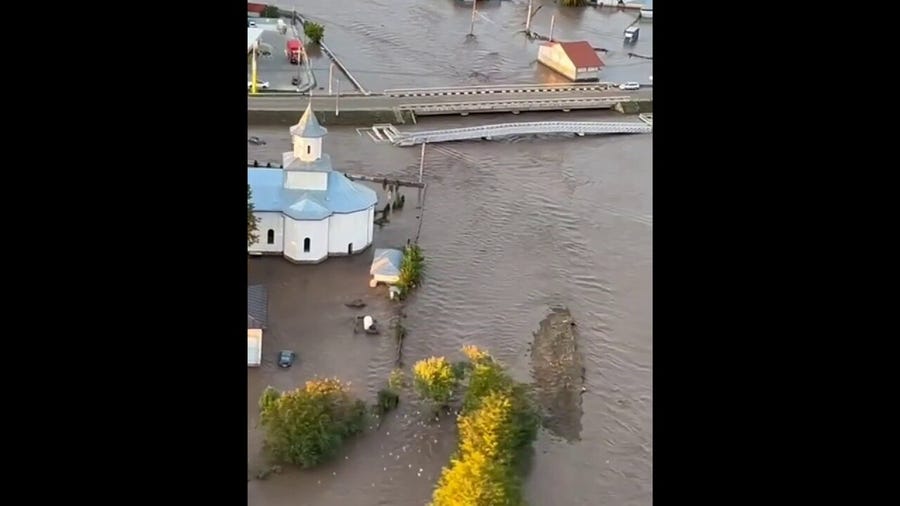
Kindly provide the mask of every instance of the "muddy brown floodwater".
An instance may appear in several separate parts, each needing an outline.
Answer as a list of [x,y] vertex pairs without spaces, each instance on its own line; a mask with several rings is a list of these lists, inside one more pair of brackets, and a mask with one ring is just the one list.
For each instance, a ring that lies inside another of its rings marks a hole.
[[[524,491],[531,505],[651,505],[652,377],[652,135],[574,138],[536,137],[489,142],[463,142],[428,146],[426,157],[427,207],[420,241],[426,256],[424,282],[406,303],[404,358],[407,368],[416,360],[435,354],[459,361],[462,344],[481,345],[506,364],[519,381],[534,382],[529,350],[534,334],[553,306],[567,306],[577,324],[578,350],[583,357],[584,381],[580,437],[571,442],[542,429]],[[388,322],[392,313],[388,301],[367,287],[372,248],[357,256],[331,259],[317,266],[296,266],[278,258],[250,259],[248,281],[269,286],[269,327],[264,342],[265,364],[259,369],[248,369],[249,475],[264,467],[256,404],[265,385],[287,390],[314,376],[335,376],[351,381],[357,395],[371,403],[393,367],[397,351],[390,331],[376,337],[353,333],[353,318],[363,313]],[[288,469],[265,480],[247,483],[251,506],[423,505],[429,500],[437,478],[456,446],[455,422],[451,419],[425,426],[406,396],[376,432],[369,432],[347,444],[333,461],[311,471]],[[324,144],[340,171],[415,178],[420,150],[377,144],[348,127],[330,127]],[[416,233],[416,190],[406,189],[406,205],[383,230],[376,229],[375,246],[399,246]],[[290,141],[285,126],[249,128],[268,145],[248,147],[251,159],[278,160]],[[417,129],[508,121],[510,116],[480,116],[422,121]],[[290,370],[278,370],[273,359],[282,347],[298,351],[298,361]],[[343,304],[359,297],[369,305],[362,309],[350,309]],[[590,116],[573,113],[565,118],[576,119]]]
[[[287,10],[295,8],[305,16],[325,26],[325,41],[367,90],[378,92],[390,88],[435,87],[457,85],[552,83],[568,82],[565,78],[536,62],[540,41],[529,41],[523,33],[528,5],[528,0],[491,0],[479,2],[474,38],[467,37],[471,23],[471,6],[455,0],[343,0],[328,2],[269,0]],[[630,10],[561,7],[552,0],[534,0],[533,6],[540,9],[533,19],[532,29],[545,36],[549,34],[551,16],[555,16],[553,35],[556,40],[569,41],[586,40],[596,48],[606,49],[600,55],[605,64],[600,79],[615,82],[635,81],[649,85],[653,61],[628,55],[632,53],[653,57],[653,23],[648,20],[639,21],[640,35],[636,45],[624,45],[624,30],[638,19],[638,11]],[[330,59],[312,46],[309,55],[319,88],[327,90]],[[351,83],[339,74],[341,90],[350,90]],[[652,1],[644,0],[643,4],[652,6]]]

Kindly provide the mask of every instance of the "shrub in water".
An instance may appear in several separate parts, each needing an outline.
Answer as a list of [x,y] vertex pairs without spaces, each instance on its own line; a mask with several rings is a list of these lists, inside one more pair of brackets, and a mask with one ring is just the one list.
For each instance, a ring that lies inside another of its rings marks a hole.
[[420,396],[439,404],[446,404],[450,399],[457,383],[456,377],[449,362],[443,357],[431,357],[418,361],[414,366],[414,386]]
[[364,403],[352,396],[346,386],[336,379],[324,379],[307,382],[305,387],[283,393],[279,393],[270,387],[262,395],[260,401],[261,424],[265,431],[265,447],[275,459],[307,468],[317,465],[334,454],[346,438],[362,430],[365,423],[366,408]]

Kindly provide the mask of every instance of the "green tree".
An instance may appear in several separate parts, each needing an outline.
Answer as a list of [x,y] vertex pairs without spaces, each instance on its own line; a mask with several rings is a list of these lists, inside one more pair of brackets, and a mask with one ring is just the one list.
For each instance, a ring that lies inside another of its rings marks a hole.
[[310,21],[307,21],[304,25],[304,33],[311,43],[319,44],[324,36],[324,26],[318,23]]
[[266,18],[280,18],[280,12],[278,6],[266,5],[262,13],[261,17]]
[[419,361],[413,366],[414,380],[414,387],[421,397],[428,399],[440,405],[446,404],[450,399],[457,384],[457,378],[450,363],[443,357],[431,357]]
[[248,230],[248,247],[255,243],[259,239],[256,233],[258,229],[257,224],[258,220],[254,215],[254,206],[252,200],[252,190],[248,182],[247,202],[248,212],[247,222]]
[[586,0],[561,0],[560,3],[562,6],[573,7],[579,7],[588,5]]
[[276,460],[307,468],[312,467],[333,456],[346,438],[361,431],[365,425],[366,405],[352,396],[346,386],[336,379],[307,381],[305,387],[283,393],[279,393],[270,387],[262,394],[259,404],[261,424],[265,431],[265,447]]
[[401,298],[405,297],[408,292],[419,283],[424,265],[424,256],[420,248],[416,243],[405,248],[399,269],[399,277],[397,285],[400,290]]

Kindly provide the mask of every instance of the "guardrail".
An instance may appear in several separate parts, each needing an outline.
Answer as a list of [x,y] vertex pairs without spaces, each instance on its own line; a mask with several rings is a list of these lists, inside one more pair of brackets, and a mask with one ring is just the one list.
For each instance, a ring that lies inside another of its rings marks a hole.
[[415,88],[387,89],[383,92],[385,96],[398,97],[448,96],[459,95],[502,94],[535,93],[570,92],[603,92],[615,87],[615,83],[604,83],[545,85],[496,85],[449,87]]
[[400,110],[409,110],[418,115],[426,115],[430,113],[453,112],[458,112],[462,113],[471,112],[494,111],[498,110],[515,112],[554,109],[575,109],[613,107],[615,103],[631,100],[631,96],[617,96],[615,97],[571,98],[547,99],[531,99],[464,102],[433,103],[423,104],[402,104],[396,108]]
[[508,123],[439,130],[408,132],[401,132],[391,140],[393,144],[402,147],[425,143],[434,143],[485,138],[489,139],[513,135],[524,135],[566,133],[574,133],[579,135],[600,134],[652,133],[652,126],[642,122],[586,122],[552,121],[550,122],[532,122]]

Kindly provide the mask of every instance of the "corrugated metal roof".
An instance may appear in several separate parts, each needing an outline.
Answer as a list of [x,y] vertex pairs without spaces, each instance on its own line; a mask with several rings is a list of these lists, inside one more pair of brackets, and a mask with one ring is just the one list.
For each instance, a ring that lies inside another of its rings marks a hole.
[[603,65],[602,61],[596,53],[592,46],[586,41],[577,41],[575,42],[558,42],[576,68],[599,67]]
[[253,328],[257,328],[261,329],[266,327],[267,323],[267,309],[268,305],[266,288],[262,285],[248,285],[247,297],[248,299],[248,329]]
[[284,214],[296,220],[308,220],[317,221],[326,218],[334,213],[309,198],[305,198],[283,210]]
[[292,190],[284,189],[283,184],[284,170],[278,169],[249,167],[248,172],[248,182],[251,186],[254,209],[259,212],[288,212],[289,208],[305,199],[317,204],[331,213],[350,213],[367,209],[377,203],[377,195],[375,191],[361,184],[351,181],[339,172],[328,170],[327,191],[305,190]]
[[291,127],[290,132],[291,136],[297,136],[307,138],[316,138],[323,137],[327,134],[327,130],[319,124],[317,118],[311,108],[311,100],[297,124]]
[[370,269],[370,274],[379,276],[390,277],[399,276],[403,253],[402,251],[395,249],[375,249],[374,256]]

